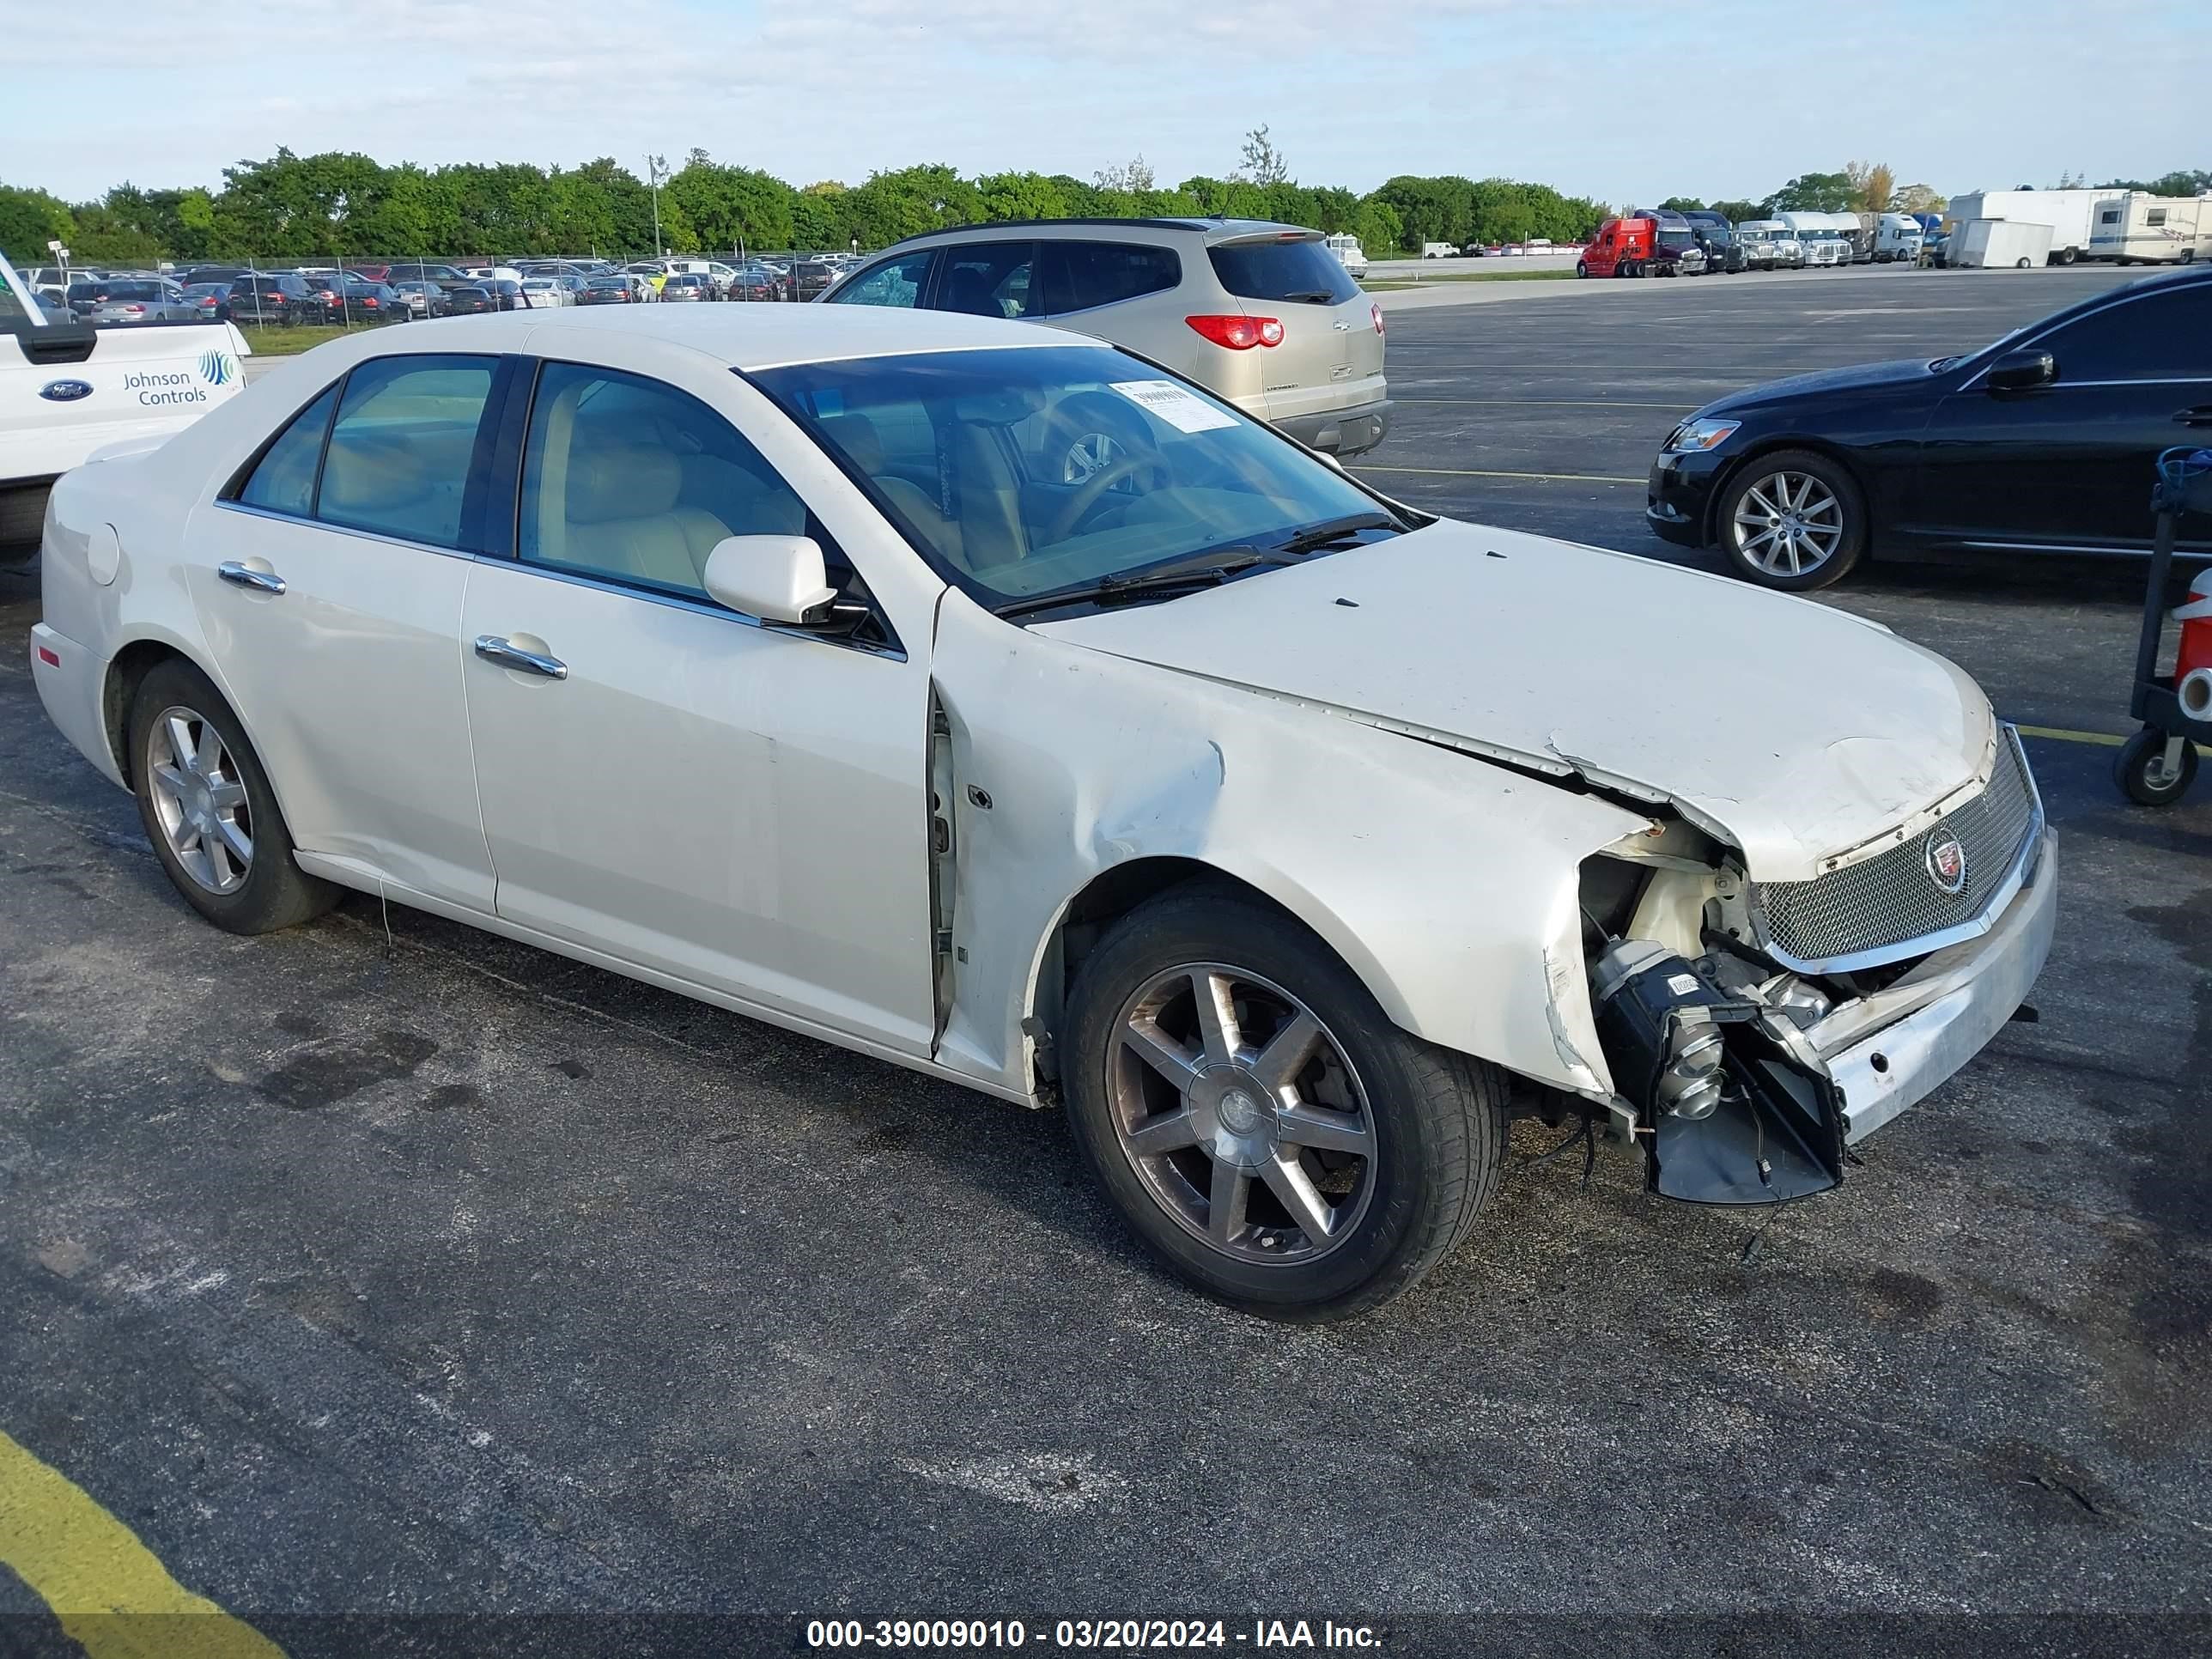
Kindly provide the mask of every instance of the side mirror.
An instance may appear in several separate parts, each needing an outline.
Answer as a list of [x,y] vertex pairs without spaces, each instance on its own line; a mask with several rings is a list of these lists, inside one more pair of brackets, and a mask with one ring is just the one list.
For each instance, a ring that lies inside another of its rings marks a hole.
[[2058,379],[2058,366],[2054,356],[2048,351],[2039,349],[2018,349],[2007,353],[1990,368],[1984,384],[1991,392],[2013,392],[2031,390],[2053,383]]
[[731,610],[769,622],[807,625],[827,622],[837,591],[828,583],[821,547],[811,538],[783,534],[727,537],[713,548],[703,571],[703,583],[711,597]]

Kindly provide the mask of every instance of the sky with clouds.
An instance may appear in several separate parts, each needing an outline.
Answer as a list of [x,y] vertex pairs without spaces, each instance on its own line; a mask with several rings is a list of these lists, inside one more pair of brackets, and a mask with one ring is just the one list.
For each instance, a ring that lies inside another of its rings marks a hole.
[[275,151],[362,150],[380,161],[575,162],[610,154],[641,172],[649,150],[677,158],[695,146],[799,183],[933,161],[972,173],[1022,167],[1088,176],[1141,151],[1164,182],[1233,169],[1244,130],[1265,121],[1300,181],[1368,189],[1395,173],[1513,175],[1608,201],[1763,196],[1790,176],[1864,157],[1948,194],[2084,173],[2093,181],[2212,165],[2212,3],[2176,0],[1370,0],[1335,6],[1239,0],[380,0],[322,8],[287,0],[145,12],[0,0],[0,179],[82,199],[125,179],[145,186],[218,181],[222,166]]

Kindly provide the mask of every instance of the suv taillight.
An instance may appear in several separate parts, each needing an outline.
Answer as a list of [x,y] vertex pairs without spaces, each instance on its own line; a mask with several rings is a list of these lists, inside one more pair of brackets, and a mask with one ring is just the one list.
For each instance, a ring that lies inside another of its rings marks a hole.
[[1378,303],[1371,303],[1370,307],[1371,317],[1374,328],[1378,336],[1385,335],[1385,322],[1384,316]]
[[1279,344],[1284,337],[1284,326],[1278,319],[1236,315],[1196,315],[1185,318],[1188,325],[1212,343],[1234,350],[1244,350],[1258,346],[1271,348]]

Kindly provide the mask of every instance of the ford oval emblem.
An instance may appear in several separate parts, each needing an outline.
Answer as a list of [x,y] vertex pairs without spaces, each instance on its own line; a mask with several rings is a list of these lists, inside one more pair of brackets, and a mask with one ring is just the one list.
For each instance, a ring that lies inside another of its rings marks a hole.
[[91,384],[83,380],[70,379],[49,382],[40,388],[39,394],[44,399],[61,403],[74,402],[91,395],[94,389]]

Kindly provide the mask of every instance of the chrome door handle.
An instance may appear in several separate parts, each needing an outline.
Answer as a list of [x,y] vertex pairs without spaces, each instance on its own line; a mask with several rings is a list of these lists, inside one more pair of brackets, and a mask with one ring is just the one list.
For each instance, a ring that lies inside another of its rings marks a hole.
[[564,663],[550,656],[528,651],[513,644],[504,637],[482,635],[474,641],[474,650],[478,656],[503,667],[536,674],[556,680],[565,680],[568,671]]
[[217,574],[221,579],[236,586],[274,595],[282,595],[287,592],[287,583],[274,573],[258,569],[236,562],[224,562],[218,566]]

